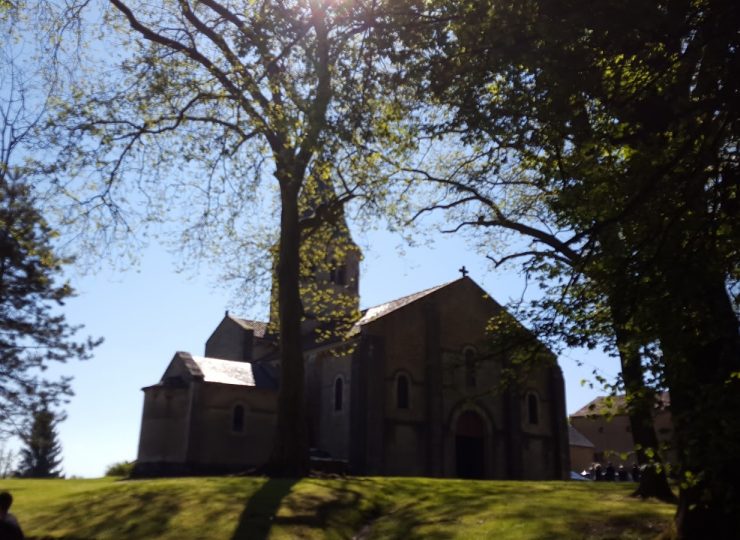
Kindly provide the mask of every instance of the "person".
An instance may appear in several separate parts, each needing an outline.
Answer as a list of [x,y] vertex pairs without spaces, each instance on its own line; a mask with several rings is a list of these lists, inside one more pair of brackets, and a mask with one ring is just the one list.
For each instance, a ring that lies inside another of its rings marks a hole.
[[594,480],[599,481],[603,481],[604,477],[602,468],[601,463],[597,462],[594,466]]
[[623,482],[628,480],[628,474],[623,464],[620,464],[617,470],[617,474],[618,480]]
[[612,463],[610,461],[607,465],[605,475],[605,480],[608,481],[615,481],[616,471]]
[[631,474],[632,474],[632,478],[633,482],[639,482],[640,480],[640,469],[637,463],[633,463]]
[[23,540],[24,536],[17,520],[14,515],[9,512],[13,500],[12,495],[6,491],[1,493],[0,494],[0,540]]

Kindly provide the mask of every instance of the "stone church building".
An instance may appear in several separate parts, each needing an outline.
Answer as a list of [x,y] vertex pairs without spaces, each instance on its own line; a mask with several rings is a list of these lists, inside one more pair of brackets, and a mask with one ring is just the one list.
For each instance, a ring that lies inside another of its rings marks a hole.
[[[486,325],[503,308],[469,277],[465,277],[364,310],[346,333],[318,340],[316,329],[321,326],[317,308],[304,296],[305,322],[306,412],[313,455],[344,461],[351,474],[514,479],[565,479],[569,470],[569,453],[563,377],[555,357],[548,351],[518,384],[502,384],[503,374],[514,368],[506,356],[492,351]],[[246,470],[264,463],[270,452],[275,423],[279,367],[277,339],[269,323],[241,319],[227,313],[206,342],[204,357],[177,351],[158,383],[144,388],[144,403],[136,475],[215,473]],[[353,248],[341,250],[342,258],[329,268],[311,268],[310,275],[314,288],[358,306],[360,255],[344,225],[340,234]]]

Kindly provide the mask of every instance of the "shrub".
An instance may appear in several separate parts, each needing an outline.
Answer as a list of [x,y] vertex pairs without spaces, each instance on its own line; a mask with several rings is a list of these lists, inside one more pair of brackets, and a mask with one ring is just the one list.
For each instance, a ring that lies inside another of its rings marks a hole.
[[136,461],[121,461],[108,466],[105,472],[105,477],[130,477]]

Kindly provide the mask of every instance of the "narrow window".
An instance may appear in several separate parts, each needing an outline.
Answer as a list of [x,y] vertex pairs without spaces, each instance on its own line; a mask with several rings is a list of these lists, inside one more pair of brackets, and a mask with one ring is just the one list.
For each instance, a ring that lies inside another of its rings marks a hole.
[[476,376],[476,371],[475,354],[472,349],[467,349],[465,352],[465,383],[466,387],[471,388],[475,388],[477,383]]
[[244,428],[244,407],[241,405],[237,405],[233,408],[232,419],[232,431],[242,433]]
[[343,265],[338,267],[336,271],[337,275],[336,283],[340,285],[346,285],[346,267]]
[[341,285],[346,285],[346,266],[343,265],[339,265],[330,269],[329,274],[329,281],[336,284]]
[[339,377],[335,380],[334,391],[334,411],[341,411],[343,406],[343,381],[341,377]]
[[397,408],[402,409],[409,409],[409,389],[408,378],[404,375],[399,375],[397,379],[396,398],[397,396]]
[[528,396],[528,416],[530,424],[538,424],[539,419],[538,404],[538,400],[536,395],[531,392]]

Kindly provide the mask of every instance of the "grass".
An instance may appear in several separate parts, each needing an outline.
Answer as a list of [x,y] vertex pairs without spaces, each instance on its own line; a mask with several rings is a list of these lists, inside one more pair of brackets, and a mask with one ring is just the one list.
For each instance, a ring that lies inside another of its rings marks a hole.
[[631,539],[654,538],[669,526],[675,507],[654,501],[641,501],[629,497],[632,484],[576,482],[531,482],[446,480],[415,478],[370,478],[275,480],[247,477],[225,477],[146,480],[0,480],[0,490],[10,490],[16,499],[13,508],[28,538],[77,540],[104,539],[215,539],[219,540],[310,539],[478,539]]

